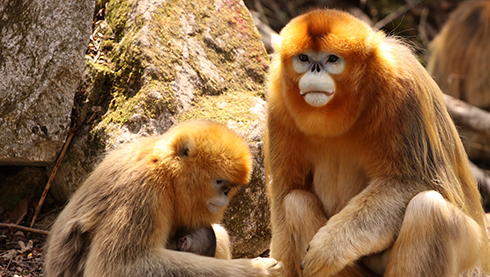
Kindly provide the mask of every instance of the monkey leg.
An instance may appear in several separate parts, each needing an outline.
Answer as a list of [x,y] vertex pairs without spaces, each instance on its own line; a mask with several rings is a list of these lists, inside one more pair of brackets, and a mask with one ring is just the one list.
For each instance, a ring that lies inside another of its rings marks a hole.
[[213,224],[212,227],[215,233],[216,237],[216,251],[215,258],[222,259],[226,259],[228,260],[232,258],[229,239],[229,236],[225,228],[219,224]]
[[[321,227],[327,223],[327,219],[323,211],[323,206],[317,197],[313,194],[307,191],[301,190],[294,190],[287,195],[284,199],[283,205],[284,211],[284,223],[283,228],[279,229],[274,236],[273,245],[270,256],[283,263],[284,269],[283,276],[301,276],[301,271],[300,266],[303,259],[306,254],[306,250],[311,240]],[[344,267],[342,271],[336,274],[335,277],[349,277],[364,276],[363,271],[359,265],[355,264]]]
[[407,207],[399,235],[391,249],[385,274],[384,276],[426,276],[453,277],[472,266],[477,262],[480,251],[480,241],[482,234],[479,226],[476,222],[453,205],[445,200],[440,193],[433,191],[426,191],[418,194],[410,201]]
[[300,265],[305,254],[309,243],[318,230],[326,224],[327,220],[320,202],[318,198],[312,193],[302,190],[295,190],[287,194],[276,211],[280,211],[280,214],[275,221],[277,227],[273,229],[273,235],[271,249],[271,256],[277,260],[283,262],[284,268],[284,276],[301,276]]

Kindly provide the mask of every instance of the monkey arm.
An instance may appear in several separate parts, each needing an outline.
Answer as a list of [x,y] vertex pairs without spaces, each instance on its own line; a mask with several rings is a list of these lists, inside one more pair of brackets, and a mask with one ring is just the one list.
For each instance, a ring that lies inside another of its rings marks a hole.
[[[319,229],[326,223],[327,219],[323,211],[322,204],[315,194],[308,191],[308,180],[305,181],[306,169],[299,171],[300,165],[285,172],[276,167],[269,176],[273,180],[269,180],[271,199],[271,222],[273,235],[271,241],[271,257],[283,262],[284,266],[284,276],[300,276],[300,271],[299,266],[306,252],[307,245]],[[306,179],[312,179],[308,177]]]
[[310,242],[309,249],[302,263],[303,276],[330,276],[338,272],[361,257],[367,255],[380,252],[392,246],[395,240],[403,221],[404,212],[407,204],[416,192],[406,192],[411,189],[401,184],[389,184],[379,181],[374,182],[358,195],[352,199],[346,207],[337,214],[331,217],[325,226],[320,229]]
[[[161,224],[165,222],[171,222],[172,213],[157,212],[163,210],[159,206],[151,208],[152,204],[156,201],[155,194],[149,190],[145,193],[140,192],[139,197],[134,197],[125,201],[126,205],[115,205],[122,208],[111,210],[104,216],[103,226],[97,226],[95,232],[92,233],[92,241],[87,256],[84,275],[97,277],[142,276],[146,276],[150,273],[154,276],[203,276],[216,277],[239,276],[279,276],[283,266],[272,259],[263,258],[252,260],[248,259],[234,260],[225,260],[201,256],[191,253],[168,250],[164,248],[165,242],[170,235],[171,224]],[[137,213],[125,206],[140,207]],[[135,219],[122,222],[117,219],[122,217]],[[113,237],[120,237],[125,239],[116,242]],[[153,215],[147,212],[154,210]],[[149,207],[144,207],[145,203]]]
[[[200,256],[192,253],[175,251],[165,249],[157,237],[151,237],[151,232],[141,229],[140,238],[143,244],[137,245],[130,243],[136,239],[134,229],[139,228],[135,225],[114,224],[111,228],[95,233],[93,239],[87,259],[85,272],[86,276],[116,277],[123,276],[147,276],[150,271],[153,276],[203,276],[216,277],[239,276],[280,276],[283,266],[273,259],[261,258],[252,260],[248,259],[226,260]],[[117,243],[107,238],[119,232],[128,239]],[[126,228],[126,234],[122,233]]]
[[221,277],[236,276],[280,276],[281,269],[281,265],[274,260],[265,258],[228,260],[218,259],[202,256],[186,252],[172,251],[161,248],[148,251],[138,257],[130,262],[123,265],[115,265],[121,261],[108,260],[104,257],[100,257],[108,262],[113,263],[112,270],[100,271],[93,267],[88,267],[87,276],[102,276],[106,277],[127,276],[147,276],[148,272],[152,272],[152,276],[179,276],[183,277],[198,276]]
[[[311,166],[304,156],[304,151],[297,151],[304,146],[305,141],[302,134],[289,125],[293,120],[287,113],[276,112],[269,115],[269,123],[265,139],[265,164],[267,183],[271,207],[271,224],[272,232],[270,256],[284,263],[284,276],[300,276],[299,266],[306,252],[306,247],[313,236],[326,221],[325,216],[321,210],[322,220],[318,221],[309,210],[313,206],[315,211],[321,204],[315,195],[307,191],[311,185]],[[283,101],[271,95],[269,101]],[[307,225],[297,224],[299,221]]]

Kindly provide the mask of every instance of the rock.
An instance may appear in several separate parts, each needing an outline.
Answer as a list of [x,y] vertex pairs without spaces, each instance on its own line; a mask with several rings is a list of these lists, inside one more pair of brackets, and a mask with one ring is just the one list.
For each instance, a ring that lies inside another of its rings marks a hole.
[[0,214],[11,211],[17,204],[20,199],[27,199],[32,204],[37,204],[42,193],[47,180],[44,174],[44,168],[38,167],[28,167],[6,166],[0,168],[0,186],[1,190],[0,197]]
[[0,2],[0,77],[0,138],[0,164],[41,165],[54,162],[66,138],[68,130],[75,91],[79,82],[84,62],[84,54],[89,39],[95,0],[68,0],[62,2],[51,0],[8,0]]
[[[235,258],[248,257],[257,257],[264,253],[269,247],[270,243],[271,231],[269,223],[270,221],[269,203],[265,185],[264,150],[262,139],[264,132],[264,124],[259,121],[255,121],[247,131],[246,137],[250,143],[252,152],[254,155],[254,169],[251,182],[246,186],[241,188],[237,194],[231,201],[224,215],[223,222],[229,233],[232,247],[232,256]],[[259,136],[261,140],[254,140]]]
[[263,168],[262,138],[265,118],[264,83],[268,66],[268,57],[249,13],[242,1],[234,0],[160,1],[142,0],[136,1],[108,0],[106,12],[106,23],[98,21],[95,26],[111,26],[100,29],[101,47],[107,49],[87,57],[83,83],[79,90],[84,93],[76,102],[75,112],[81,117],[78,121],[89,121],[78,130],[52,185],[51,190],[54,197],[64,202],[82,182],[96,165],[104,151],[112,149],[143,136],[162,134],[175,123],[191,119],[208,119],[224,123],[246,138],[255,154],[255,161],[253,181],[236,196],[226,213],[224,224],[229,231],[233,246],[234,257],[256,257],[268,248],[270,238],[269,213]]

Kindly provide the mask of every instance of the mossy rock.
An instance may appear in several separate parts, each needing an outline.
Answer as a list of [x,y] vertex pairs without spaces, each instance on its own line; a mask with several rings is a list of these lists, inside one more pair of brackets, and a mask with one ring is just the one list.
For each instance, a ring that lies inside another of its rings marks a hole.
[[234,257],[256,257],[267,249],[270,240],[269,209],[265,191],[263,165],[263,153],[260,148],[265,117],[264,84],[268,67],[268,57],[249,12],[240,0],[216,1],[168,1],[157,4],[148,0],[102,0],[97,2],[98,7],[106,6],[106,21],[110,27],[104,31],[104,37],[111,39],[101,44],[106,46],[104,56],[108,61],[104,64],[93,64],[95,59],[87,59],[84,99],[81,103],[80,114],[85,114],[84,124],[75,136],[73,149],[69,149],[66,157],[53,184],[53,194],[63,201],[79,186],[98,161],[97,155],[139,137],[160,134],[178,122],[193,119],[207,119],[224,123],[248,139],[255,154],[255,169],[252,183],[238,194],[230,205],[223,222],[230,233]]

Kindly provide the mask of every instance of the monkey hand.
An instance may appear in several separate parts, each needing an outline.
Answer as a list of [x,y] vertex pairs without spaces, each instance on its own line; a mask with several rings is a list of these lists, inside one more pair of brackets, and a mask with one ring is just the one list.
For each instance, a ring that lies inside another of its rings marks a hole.
[[281,262],[279,262],[272,258],[257,258],[252,260],[252,266],[255,268],[261,268],[264,275],[260,276],[264,276],[277,277],[282,276],[283,268],[283,266]]
[[338,245],[333,241],[333,237],[325,232],[319,232],[314,237],[307,249],[307,253],[301,265],[302,272],[304,277],[317,276],[331,276],[341,270],[355,258],[351,259],[346,257],[348,245]]

